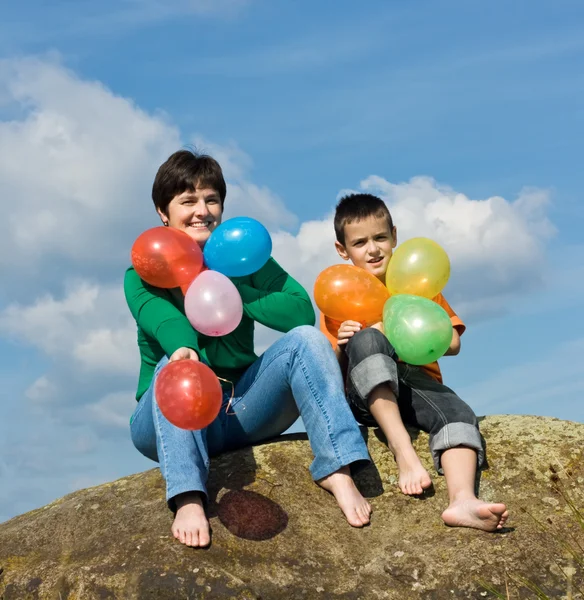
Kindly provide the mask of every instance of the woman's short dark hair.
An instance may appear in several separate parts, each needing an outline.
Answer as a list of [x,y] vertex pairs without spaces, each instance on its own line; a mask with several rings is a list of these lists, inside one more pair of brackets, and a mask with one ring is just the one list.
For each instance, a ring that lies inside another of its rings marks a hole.
[[172,154],[159,168],[152,187],[152,197],[155,207],[166,215],[169,204],[174,197],[186,191],[194,191],[198,187],[204,187],[214,189],[219,194],[223,208],[226,195],[226,185],[222,170],[218,162],[210,156],[193,152],[189,150],[181,150]]

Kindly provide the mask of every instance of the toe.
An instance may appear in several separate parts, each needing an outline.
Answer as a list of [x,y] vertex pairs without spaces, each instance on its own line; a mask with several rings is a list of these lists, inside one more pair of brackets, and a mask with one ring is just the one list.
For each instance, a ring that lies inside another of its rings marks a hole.
[[369,519],[370,511],[368,511],[367,506],[363,505],[365,506],[360,507],[358,514],[362,525],[365,525],[369,523],[370,517]]
[[347,521],[354,527],[360,527],[364,526],[359,515],[356,509],[351,509],[353,510],[348,511],[346,515]]
[[191,533],[190,537],[190,541],[189,545],[192,547],[197,547],[200,545],[199,540],[199,535],[197,531],[196,530]]
[[201,547],[205,547],[209,545],[210,543],[210,532],[208,526],[201,528],[199,532],[199,546]]
[[193,533],[189,531],[188,530],[185,534],[185,545],[189,547],[191,547],[196,544],[197,536],[196,538],[196,533]]

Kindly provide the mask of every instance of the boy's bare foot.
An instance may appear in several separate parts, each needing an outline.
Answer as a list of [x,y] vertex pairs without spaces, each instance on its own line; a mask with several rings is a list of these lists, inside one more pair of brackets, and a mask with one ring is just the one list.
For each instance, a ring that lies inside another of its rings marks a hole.
[[350,474],[349,466],[347,466],[334,473],[316,482],[320,487],[333,494],[346,518],[350,525],[354,527],[363,527],[369,523],[372,510],[371,506],[358,490]]
[[177,510],[171,530],[175,538],[185,545],[193,547],[204,547],[210,545],[210,527],[204,511],[203,500],[201,494],[197,492],[180,494],[175,498]]
[[412,457],[396,459],[399,472],[399,487],[403,494],[410,495],[420,495],[425,490],[431,487],[432,481],[428,472],[421,463],[415,452]]
[[466,498],[468,499],[454,500],[442,514],[442,518],[445,524],[452,527],[469,527],[491,532],[502,528],[507,520],[508,514],[505,504],[499,503],[488,503],[476,498]]

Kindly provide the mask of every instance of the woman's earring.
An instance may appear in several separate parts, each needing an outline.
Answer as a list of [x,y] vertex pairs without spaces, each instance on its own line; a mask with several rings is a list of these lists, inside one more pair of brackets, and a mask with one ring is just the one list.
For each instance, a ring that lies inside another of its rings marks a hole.
[[163,225],[166,227],[168,227],[168,225],[169,225],[167,221],[163,221]]

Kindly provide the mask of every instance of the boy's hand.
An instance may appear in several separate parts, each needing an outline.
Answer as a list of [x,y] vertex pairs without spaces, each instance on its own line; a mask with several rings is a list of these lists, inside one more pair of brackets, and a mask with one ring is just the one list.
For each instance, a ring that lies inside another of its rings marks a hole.
[[360,331],[362,326],[359,322],[349,320],[342,323],[341,324],[338,330],[337,338],[337,342],[339,346],[347,344],[350,338],[356,333]]

